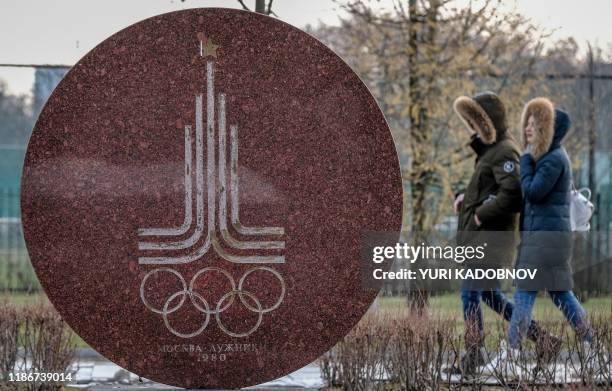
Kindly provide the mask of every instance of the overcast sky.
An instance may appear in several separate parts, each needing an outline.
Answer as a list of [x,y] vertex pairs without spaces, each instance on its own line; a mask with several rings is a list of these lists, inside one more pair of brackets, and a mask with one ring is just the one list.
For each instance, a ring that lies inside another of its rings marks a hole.
[[[210,6],[240,8],[237,0],[141,0],[0,0],[0,63],[73,64],[98,43],[114,33],[140,20],[163,13],[181,9]],[[612,40],[612,30],[609,19],[612,2],[608,0],[515,0],[518,9],[543,27],[549,29],[557,29],[554,38],[573,36],[583,45],[588,39],[606,48]],[[281,19],[298,27],[321,22],[329,24],[336,23],[339,10],[333,0],[275,0],[273,8]],[[33,80],[33,70],[0,68],[0,79],[8,80],[10,92],[22,93],[30,91]],[[379,0],[380,8],[387,5],[393,0]],[[244,0],[247,5],[253,5],[255,0]],[[464,4],[469,0],[456,0],[459,5]]]

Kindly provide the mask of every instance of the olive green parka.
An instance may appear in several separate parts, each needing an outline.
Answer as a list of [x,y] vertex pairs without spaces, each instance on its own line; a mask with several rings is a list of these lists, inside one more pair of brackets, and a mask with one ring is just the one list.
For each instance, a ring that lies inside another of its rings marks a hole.
[[[488,258],[494,260],[496,264],[513,265],[515,260],[518,237],[519,215],[522,204],[522,197],[519,167],[519,146],[508,131],[505,108],[498,96],[490,92],[485,92],[472,97],[459,97],[454,104],[455,111],[473,133],[470,146],[476,153],[474,172],[468,185],[464,192],[464,198],[458,215],[458,244],[475,244],[484,237],[488,239],[505,243],[488,243],[498,245],[496,250],[490,249]],[[481,225],[477,225],[474,215],[478,216]],[[487,235],[478,234],[486,231]]]

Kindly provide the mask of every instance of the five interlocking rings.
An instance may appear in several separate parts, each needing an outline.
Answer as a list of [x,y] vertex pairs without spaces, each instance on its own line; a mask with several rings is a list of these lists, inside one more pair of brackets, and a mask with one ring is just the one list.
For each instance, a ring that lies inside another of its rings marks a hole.
[[[181,274],[175,270],[168,268],[159,268],[149,271],[142,280],[140,288],[140,297],[145,306],[155,313],[161,314],[168,330],[178,337],[187,338],[195,337],[204,331],[209,324],[211,315],[215,315],[216,321],[220,329],[227,334],[234,337],[245,337],[257,330],[262,321],[264,313],[270,312],[279,307],[284,298],[286,290],[284,281],[277,271],[269,267],[259,266],[249,270],[240,278],[237,288],[235,281],[229,272],[217,267],[207,267],[200,270],[193,276],[188,286]],[[281,291],[279,297],[273,305],[264,309],[258,298],[252,293],[243,289],[247,277],[255,271],[263,271],[271,273],[280,281]],[[145,286],[149,278],[156,273],[169,273],[175,275],[180,281],[182,289],[169,296],[161,309],[153,306],[145,297]],[[194,287],[198,278],[208,272],[217,272],[222,274],[230,281],[231,289],[220,298],[213,310],[209,304],[200,294],[195,291]],[[230,331],[221,320],[221,313],[228,309],[234,302],[237,295],[246,309],[257,314],[257,322],[251,329],[241,333]],[[188,297],[197,310],[204,314],[204,322],[197,330],[191,333],[182,333],[174,329],[171,325],[168,316],[182,307],[187,297]],[[171,305],[180,295],[180,299],[176,305]],[[251,300],[255,306],[250,305],[245,297]]]

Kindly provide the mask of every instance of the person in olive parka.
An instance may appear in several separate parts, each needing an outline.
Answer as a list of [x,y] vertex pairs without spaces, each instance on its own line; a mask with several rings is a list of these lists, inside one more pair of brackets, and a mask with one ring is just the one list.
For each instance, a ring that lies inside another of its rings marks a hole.
[[[490,247],[486,253],[485,267],[490,267],[514,264],[518,242],[518,232],[519,214],[522,204],[522,194],[519,173],[519,147],[509,132],[507,127],[505,107],[497,95],[491,92],[483,92],[471,98],[464,96],[458,98],[454,104],[454,109],[473,134],[469,145],[476,154],[474,172],[465,191],[458,193],[454,202],[455,211],[458,215],[458,231],[457,240],[460,245],[481,245],[480,241],[491,231],[489,238],[503,238],[507,243],[496,250]],[[477,367],[485,364],[482,350],[484,335],[483,315],[480,306],[481,300],[507,320],[511,319],[514,306],[499,289],[498,281],[494,281],[486,288],[471,281],[464,280],[462,286],[462,296],[464,318],[466,322],[466,342],[467,352],[461,361],[461,371],[471,373]],[[535,341],[541,332],[536,323],[532,321],[527,335]],[[493,263],[486,265],[490,259]],[[504,230],[507,234],[498,232]]]
[[[458,231],[475,231],[479,230],[498,231],[517,231],[522,202],[522,196],[519,172],[519,147],[507,129],[505,107],[497,95],[491,92],[485,92],[472,97],[459,97],[454,104],[455,111],[471,130],[476,133],[472,136],[470,145],[477,155],[474,173],[467,188],[461,197],[461,207],[459,211]],[[507,259],[514,261],[515,254],[506,254]]]

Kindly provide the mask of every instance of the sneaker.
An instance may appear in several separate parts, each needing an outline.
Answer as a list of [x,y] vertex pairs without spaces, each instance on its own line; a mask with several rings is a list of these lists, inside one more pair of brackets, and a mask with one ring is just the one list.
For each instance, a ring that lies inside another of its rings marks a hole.
[[[600,358],[598,355],[598,345],[597,341],[587,342],[589,341],[583,341],[580,348],[579,354],[583,354],[584,359],[583,360],[585,366],[587,370],[591,372],[595,377],[597,377],[603,374],[605,368],[601,366]],[[607,370],[609,371],[609,367]]]
[[497,377],[502,377],[505,379],[521,378],[523,372],[519,366],[520,356],[521,353],[519,349],[509,347],[506,341],[501,341],[498,354],[485,366],[483,373]]

